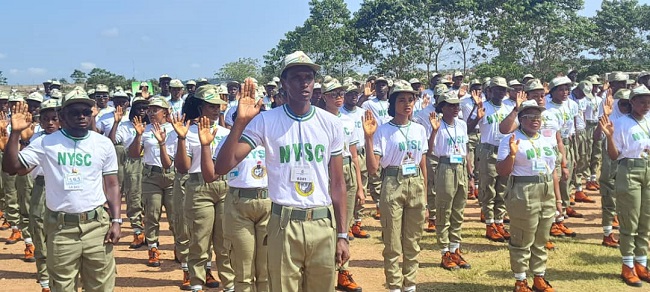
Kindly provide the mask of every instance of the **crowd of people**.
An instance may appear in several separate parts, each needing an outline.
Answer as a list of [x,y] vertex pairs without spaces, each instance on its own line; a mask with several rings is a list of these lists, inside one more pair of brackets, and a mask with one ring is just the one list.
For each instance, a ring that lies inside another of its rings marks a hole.
[[[64,93],[58,82],[44,82],[44,92],[0,94],[0,148],[2,155],[1,229],[13,231],[6,244],[25,243],[24,261],[35,262],[41,291],[114,291],[116,267],[112,246],[121,240],[122,196],[126,202],[126,215],[133,231],[130,249],[147,248],[142,261],[153,268],[161,265],[159,238],[163,209],[174,237],[174,257],[180,264],[180,289],[191,291],[222,287],[224,291],[363,291],[351,276],[349,241],[370,237],[360,222],[368,212],[381,222],[385,281],[388,291],[416,291],[421,237],[425,231],[436,234],[440,255],[440,267],[449,270],[473,268],[461,248],[466,201],[478,199],[486,240],[507,243],[516,291],[555,291],[546,277],[547,250],[555,249],[551,237],[576,237],[564,219],[583,216],[574,209],[575,203],[596,203],[584,190],[600,191],[602,206],[603,247],[619,248],[622,257],[621,280],[635,288],[650,280],[647,257],[650,222],[650,92],[650,72],[635,73],[635,80],[622,71],[590,76],[578,82],[575,69],[546,83],[527,73],[520,81],[497,77],[467,80],[461,71],[447,77],[434,73],[426,85],[417,79],[403,80],[371,75],[365,80],[323,78],[316,82],[320,67],[300,50],[285,57],[281,75],[262,86],[253,77],[216,86],[205,80],[183,82],[162,74],[159,93],[153,95],[144,81],[137,93],[100,84],[87,91],[79,86]],[[375,210],[363,210],[367,200],[376,204]],[[613,229],[619,229],[620,239],[614,237]]]

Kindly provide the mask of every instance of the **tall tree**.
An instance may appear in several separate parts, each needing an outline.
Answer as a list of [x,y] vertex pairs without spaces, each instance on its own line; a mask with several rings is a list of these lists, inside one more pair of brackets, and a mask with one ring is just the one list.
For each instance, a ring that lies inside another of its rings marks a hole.
[[0,85],[7,85],[7,78],[3,76],[2,71],[0,71]]
[[253,58],[240,58],[236,61],[227,63],[222,66],[219,71],[214,74],[215,78],[220,79],[220,81],[236,81],[243,82],[244,78],[251,77],[257,78],[260,74],[259,61]]
[[76,69],[75,69],[71,75],[70,76],[70,77],[76,84],[85,83],[87,79],[87,77],[86,73],[80,70]]
[[130,84],[127,84],[126,78],[124,76],[113,73],[105,69],[99,68],[94,68],[88,73],[88,77],[87,82],[90,86],[94,86],[98,84],[102,84],[106,85],[110,88],[114,88],[117,86],[121,86],[125,88],[130,88]]

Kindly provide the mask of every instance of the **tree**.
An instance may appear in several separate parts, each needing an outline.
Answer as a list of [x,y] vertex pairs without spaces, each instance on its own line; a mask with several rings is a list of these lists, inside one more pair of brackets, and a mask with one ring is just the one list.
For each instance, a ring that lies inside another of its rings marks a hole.
[[0,71],[0,85],[7,85],[7,81],[6,77],[3,76],[2,71]]
[[62,78],[58,79],[61,84],[69,84],[69,83],[65,78]]
[[416,11],[420,11],[425,12],[413,18],[417,29],[419,27],[422,40],[416,44],[422,46],[419,52],[423,55],[418,59],[422,60],[425,66],[427,79],[429,79],[431,74],[431,70],[435,71],[439,71],[439,61],[444,48],[447,46],[452,39],[450,32],[450,19],[445,12],[443,6],[439,1],[435,0],[422,1],[416,0],[412,0],[408,2],[414,7]]
[[70,78],[75,82],[73,83],[80,84],[85,83],[87,79],[86,73],[80,70],[76,69],[75,69],[73,73],[70,76]]
[[259,62],[257,59],[249,58],[240,58],[236,61],[224,64],[214,76],[221,81],[237,81],[242,82],[245,78],[250,77],[258,78],[260,74]]
[[110,88],[114,88],[117,86],[121,86],[125,88],[130,88],[131,84],[127,84],[126,78],[124,76],[113,73],[105,69],[99,68],[94,68],[88,74],[87,85],[94,86],[98,84],[102,84],[106,85]]

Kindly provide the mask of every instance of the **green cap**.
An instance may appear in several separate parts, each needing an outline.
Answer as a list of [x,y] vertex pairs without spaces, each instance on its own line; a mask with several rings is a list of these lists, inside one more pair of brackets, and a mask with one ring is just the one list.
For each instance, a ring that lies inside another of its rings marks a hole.
[[522,102],[518,113],[518,116],[521,116],[524,111],[531,108],[538,109],[539,111],[543,111],[546,109],[543,107],[539,106],[535,100],[529,100]]
[[77,103],[82,103],[87,105],[91,107],[95,106],[96,103],[93,99],[89,98],[85,91],[82,90],[84,89],[78,88],[73,89],[73,90],[66,94],[62,101],[62,106],[60,107],[64,108],[72,104]]
[[94,93],[105,92],[105,93],[109,93],[109,87],[103,84],[97,84],[95,88],[95,89]]
[[168,101],[163,97],[158,95],[149,99],[149,106],[155,106],[160,107],[166,109],[170,109],[171,107]]
[[37,92],[32,92],[34,93],[29,94],[27,98],[25,99],[27,100],[38,101],[36,102],[42,103],[44,99],[42,95],[41,94]]
[[165,79],[169,80],[173,79],[169,76],[170,75],[164,74],[159,77],[159,81],[161,80],[165,80]]
[[507,82],[505,78],[496,76],[498,77],[495,77],[490,80],[490,88],[495,87],[502,87],[507,89],[509,88]]
[[413,90],[413,89],[410,83],[405,80],[399,80],[393,82],[393,85],[392,90],[390,95],[391,95],[403,92],[417,94],[417,91]]
[[599,82],[597,77],[595,76],[589,76],[586,80],[590,82],[593,85],[601,85],[601,83]]
[[410,84],[421,84],[420,80],[417,78],[411,78],[409,81]]
[[323,93],[328,93],[337,89],[346,88],[336,79],[332,78],[329,82],[324,84],[324,88],[322,89]]
[[182,82],[178,79],[174,79],[170,81],[170,87],[173,88],[184,88],[184,86]]
[[482,85],[481,81],[478,79],[472,79],[470,83],[470,87],[476,85]]
[[138,103],[147,103],[148,105],[149,101],[149,100],[144,98],[140,96],[139,97],[135,97],[132,102],[132,105],[134,105]]
[[629,78],[628,74],[618,71],[617,71],[610,73],[608,76],[608,81],[611,82],[625,81],[626,83]]
[[592,93],[593,86],[591,82],[584,80],[586,81],[582,81],[578,84],[577,89],[583,92],[584,95],[588,98],[594,98],[593,94]]
[[644,85],[640,85],[632,90],[631,93],[630,99],[632,99],[639,96],[650,96],[650,90]]
[[221,99],[219,95],[221,91],[218,86],[212,85],[204,85],[199,88],[196,92],[194,96],[199,99],[211,104],[216,104],[218,105],[227,104],[227,102]]
[[302,51],[295,51],[284,58],[282,73],[283,73],[288,69],[292,67],[299,66],[308,66],[313,70],[317,72],[320,70],[320,66],[316,64]]
[[111,98],[122,98],[129,99],[129,97],[126,92],[122,91],[117,91],[113,93],[113,97]]
[[9,95],[8,100],[10,102],[24,102],[25,100],[23,96],[18,93],[14,93],[14,94]]
[[445,93],[439,96],[437,103],[446,102],[450,104],[459,104],[460,102],[460,100],[455,92],[445,92]]
[[629,100],[632,91],[628,89],[620,89],[614,94],[613,98],[616,99]]
[[447,92],[448,91],[448,87],[446,85],[442,84],[438,84],[434,89],[434,95],[436,96],[440,96]]
[[515,86],[519,86],[524,84],[521,84],[518,80],[514,79],[515,80],[511,80],[508,82],[508,86],[510,87]]
[[528,92],[536,90],[543,90],[545,89],[542,83],[539,79],[533,79],[529,81],[528,81],[524,88],[524,92]]
[[561,77],[556,77],[553,79],[552,80],[549,85],[549,89],[552,90],[556,87],[562,85],[570,85],[573,83],[568,77],[564,76],[559,76]]
[[455,71],[453,74],[452,78],[460,77],[464,77],[463,73],[460,71]]
[[57,99],[50,99],[41,103],[40,108],[41,111],[49,109],[56,109],[60,107],[60,101]]
[[191,85],[195,85],[196,87],[196,81],[192,80],[190,80],[186,82],[186,86]]

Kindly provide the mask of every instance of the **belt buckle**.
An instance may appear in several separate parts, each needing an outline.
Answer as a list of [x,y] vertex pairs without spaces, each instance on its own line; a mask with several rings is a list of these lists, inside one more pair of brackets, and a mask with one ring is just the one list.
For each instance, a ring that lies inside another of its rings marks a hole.
[[84,222],[88,220],[88,213],[86,212],[84,212],[79,214],[79,221],[82,222],[82,221]]
[[306,221],[312,221],[313,215],[313,211],[312,209],[308,209],[307,211],[306,209]]

